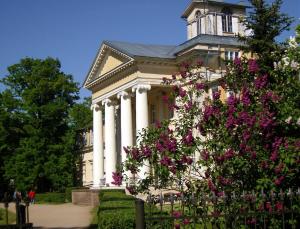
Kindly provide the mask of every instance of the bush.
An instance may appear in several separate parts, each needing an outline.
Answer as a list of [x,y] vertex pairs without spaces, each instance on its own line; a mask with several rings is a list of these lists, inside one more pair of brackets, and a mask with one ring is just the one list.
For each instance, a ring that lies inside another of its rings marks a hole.
[[42,193],[36,194],[36,202],[39,203],[65,203],[65,199],[66,199],[65,193],[54,193],[54,192],[49,193],[51,192],[47,193]]
[[134,197],[130,196],[127,196],[123,190],[104,190],[100,192],[99,197],[100,201],[100,205],[98,211],[98,224],[100,228],[119,229],[130,229],[135,228],[135,206]]

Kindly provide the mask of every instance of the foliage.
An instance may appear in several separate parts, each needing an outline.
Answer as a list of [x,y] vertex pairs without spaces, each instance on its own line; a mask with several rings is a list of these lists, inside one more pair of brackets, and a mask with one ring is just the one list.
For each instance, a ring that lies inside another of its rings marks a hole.
[[66,196],[65,193],[61,193],[50,192],[46,193],[37,193],[35,199],[37,204],[48,203],[52,203],[56,204],[61,203],[65,203]]
[[[78,130],[82,128],[86,125],[90,125],[91,116],[90,111],[86,109],[88,102],[87,100],[80,104],[74,104],[78,98],[78,85],[73,81],[73,77],[64,73],[60,70],[61,66],[59,61],[51,58],[43,60],[39,59],[26,58],[14,65],[8,67],[9,74],[0,81],[5,86],[5,90],[0,94],[0,159],[0,172],[1,180],[8,182],[12,179],[18,189],[25,190],[33,187],[40,191],[58,190],[63,191],[65,187],[77,185],[78,170],[76,166],[79,159],[80,144],[75,144],[78,135]],[[82,122],[86,116],[86,122]]]

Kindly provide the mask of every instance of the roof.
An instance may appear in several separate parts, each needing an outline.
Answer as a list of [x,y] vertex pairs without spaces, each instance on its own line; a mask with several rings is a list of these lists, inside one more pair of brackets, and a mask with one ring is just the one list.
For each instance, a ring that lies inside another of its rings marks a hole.
[[176,48],[172,50],[172,54],[175,55],[182,51],[183,51],[194,46],[198,44],[217,45],[239,46],[244,46],[244,43],[240,42],[237,37],[226,36],[212,35],[205,34],[201,34],[177,46]]
[[177,46],[171,45],[153,45],[133,43],[117,41],[104,41],[103,44],[105,44],[112,48],[113,48],[133,58],[136,57],[144,57],[165,58],[171,59],[176,58],[178,53],[194,46],[198,44],[217,45],[240,46],[244,44],[239,41],[237,37],[223,36],[215,35],[201,34]]
[[145,44],[133,43],[117,41],[104,41],[103,44],[105,44],[112,48],[113,48],[131,57],[138,57],[136,56],[144,57],[165,58],[174,58],[171,51],[175,48],[176,48],[176,46],[168,45],[151,45]]
[[235,3],[231,3],[225,2],[221,0],[192,0],[188,7],[186,8],[181,17],[183,18],[187,18],[190,13],[194,8],[196,4],[203,3],[209,4],[212,5],[219,5],[224,6],[237,8],[241,8],[245,9],[250,7],[246,5],[245,4],[243,1],[239,1],[241,2],[236,4]]

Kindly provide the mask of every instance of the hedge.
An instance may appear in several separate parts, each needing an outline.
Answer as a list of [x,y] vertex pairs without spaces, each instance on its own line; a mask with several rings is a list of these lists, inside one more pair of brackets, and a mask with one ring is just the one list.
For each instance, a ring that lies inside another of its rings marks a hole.
[[66,200],[65,193],[47,192],[49,193],[40,193],[36,194],[36,195],[35,199],[36,203],[65,203],[65,198]]
[[123,190],[102,190],[99,195],[100,203],[98,210],[98,224],[99,228],[108,229],[130,229],[135,228],[135,199],[131,196],[127,196]]

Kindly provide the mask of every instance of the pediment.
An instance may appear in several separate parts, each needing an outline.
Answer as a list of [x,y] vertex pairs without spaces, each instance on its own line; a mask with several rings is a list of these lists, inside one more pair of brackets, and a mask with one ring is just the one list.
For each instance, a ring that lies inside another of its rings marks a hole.
[[104,44],[103,44],[100,49],[92,66],[85,81],[84,86],[84,87],[88,87],[89,84],[108,75],[121,68],[133,60],[132,58],[123,53],[108,46]]

